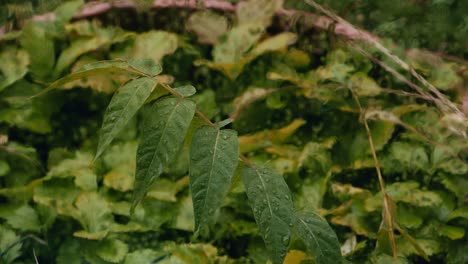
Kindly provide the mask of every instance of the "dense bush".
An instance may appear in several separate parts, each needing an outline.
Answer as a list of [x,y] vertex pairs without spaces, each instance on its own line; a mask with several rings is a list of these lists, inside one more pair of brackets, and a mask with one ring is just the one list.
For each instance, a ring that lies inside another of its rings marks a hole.
[[[81,2],[75,1],[59,6],[52,21],[20,21],[21,29],[0,35],[0,263],[83,263],[265,263],[271,259],[277,263],[285,256],[285,263],[330,263],[338,261],[335,232],[345,260],[355,263],[468,263],[466,229],[468,225],[468,151],[468,124],[465,114],[444,109],[448,103],[425,90],[419,95],[405,82],[384,70],[375,59],[392,68],[397,66],[371,46],[351,43],[329,31],[314,29],[306,18],[274,16],[282,1],[250,0],[234,14],[209,11],[159,10],[127,16],[135,10],[112,11],[93,19],[70,20]],[[447,53],[462,57],[466,54],[462,36],[468,30],[461,20],[464,1],[413,1],[400,5],[390,1],[328,1],[330,6],[355,24],[393,38],[403,49],[394,51],[457,105],[466,93],[467,64],[450,62],[418,48],[438,49],[448,42]],[[205,190],[205,186],[194,186],[193,176],[211,165],[197,164],[196,156],[210,156],[211,133],[234,140],[218,148],[228,150],[219,157],[219,166],[232,167],[232,174],[218,167],[214,170],[228,179],[211,185],[221,190],[208,209],[191,197],[194,190]],[[187,103],[191,117],[176,121],[163,145],[151,145],[154,137],[161,139],[158,122],[171,122],[166,112],[179,97]],[[292,221],[290,226],[273,221],[255,209],[277,192],[287,196],[276,200],[280,218]],[[144,176],[138,176],[141,166],[139,144],[150,148],[164,160]],[[283,7],[314,11],[309,5],[294,0],[285,2]],[[406,70],[398,70],[412,86],[416,81]],[[141,87],[137,102],[125,97]],[[243,160],[238,162],[237,149]],[[320,239],[316,243],[310,234]]]

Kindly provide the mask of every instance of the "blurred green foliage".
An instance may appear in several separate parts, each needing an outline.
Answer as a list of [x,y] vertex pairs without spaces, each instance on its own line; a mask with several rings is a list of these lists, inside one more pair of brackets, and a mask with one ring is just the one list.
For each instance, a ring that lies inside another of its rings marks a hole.
[[[136,151],[146,109],[140,110],[97,161],[93,163],[102,119],[112,94],[130,76],[108,73],[80,79],[43,95],[31,98],[46,88],[49,83],[92,62],[116,58],[149,57],[162,63],[165,76],[174,86],[193,85],[199,91],[193,97],[201,111],[215,122],[234,115],[236,120],[229,126],[238,130],[241,151],[254,162],[266,162],[282,174],[293,194],[292,200],[297,209],[314,208],[331,223],[342,246],[342,254],[352,263],[392,263],[391,251],[380,231],[382,202],[368,140],[355,102],[349,88],[357,94],[367,117],[389,195],[396,205],[396,222],[401,229],[395,233],[399,263],[421,263],[424,258],[431,263],[468,263],[467,245],[468,209],[467,121],[456,116],[444,115],[428,100],[390,93],[394,91],[410,92],[409,88],[329,33],[312,30],[299,21],[285,32],[280,18],[269,21],[267,8],[250,12],[267,15],[255,17],[199,12],[192,14],[171,10],[164,14],[152,11],[140,16],[148,19],[137,21],[122,16],[120,23],[125,29],[113,24],[122,13],[114,12],[95,20],[69,21],[80,0],[58,10],[58,20],[27,22],[18,33],[0,39],[0,263],[34,263],[33,249],[40,263],[193,263],[265,263],[268,258],[243,186],[240,171],[234,177],[229,194],[217,214],[218,220],[207,233],[194,237],[194,214],[189,191],[187,149],[181,149],[178,161],[167,166],[133,216],[128,213],[131,205]],[[443,51],[461,57],[466,57],[467,1],[385,1],[327,1],[323,2],[351,22],[392,40],[404,48],[424,48]],[[456,103],[466,91],[467,67],[413,50],[405,59]],[[59,2],[40,1],[24,4],[14,1],[8,9],[1,8],[0,24],[18,14],[11,13],[12,4],[22,5],[19,12],[36,14],[54,9]],[[285,263],[309,263],[313,260],[305,254],[309,247],[293,236]],[[301,0],[287,0],[283,7],[314,11]],[[46,247],[33,239],[20,239],[32,234],[48,242]],[[219,23],[220,27],[202,27],[211,23]]]

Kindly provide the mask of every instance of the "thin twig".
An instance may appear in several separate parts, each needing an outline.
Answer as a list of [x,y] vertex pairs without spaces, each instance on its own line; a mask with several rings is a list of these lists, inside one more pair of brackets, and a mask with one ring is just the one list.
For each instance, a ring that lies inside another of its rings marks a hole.
[[200,110],[196,109],[196,113],[203,121],[209,125],[217,128],[217,126],[206,117]]
[[390,208],[390,204],[389,197],[385,190],[385,186],[381,170],[380,164],[377,157],[376,151],[369,126],[366,118],[365,117],[365,112],[362,107],[360,103],[359,99],[350,86],[350,90],[356,103],[357,104],[361,114],[361,118],[364,124],[368,138],[369,143],[374,162],[375,167],[378,178],[380,188],[383,195],[383,209],[384,207],[383,215],[384,221],[389,229],[388,232],[392,249],[393,258],[396,259],[397,257],[397,251],[395,239],[393,229],[394,231],[393,222],[394,222]]
[[240,158],[247,166],[251,167],[253,166],[249,159],[244,155],[241,153],[239,155]]
[[402,90],[398,90],[387,88],[381,88],[381,90],[383,93],[394,94],[402,96],[412,97],[429,101],[433,102],[433,98],[427,97],[427,96],[414,93],[407,92]]
[[[218,127],[211,121],[198,109],[197,108],[195,112],[206,124],[216,128]],[[185,98],[182,94],[175,90],[171,88],[168,84],[162,83],[161,84],[163,88],[164,88],[170,93],[179,98]]]

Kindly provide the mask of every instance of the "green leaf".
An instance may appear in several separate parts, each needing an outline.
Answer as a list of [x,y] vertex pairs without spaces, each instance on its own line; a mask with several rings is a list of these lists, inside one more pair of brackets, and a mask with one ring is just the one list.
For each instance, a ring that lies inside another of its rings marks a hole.
[[3,160],[0,160],[0,177],[7,175],[10,171],[10,165],[8,164],[9,163]]
[[468,220],[468,207],[466,206],[464,207],[462,207],[458,208],[451,213],[448,218],[448,220],[451,220],[457,218],[463,218]]
[[2,210],[3,208],[0,209],[0,218],[5,219],[8,224],[12,227],[19,230],[26,231],[39,231],[41,227],[38,216],[37,212],[29,205],[26,204],[15,208],[7,207],[4,208],[8,210]]
[[295,216],[294,226],[297,233],[306,246],[306,247],[312,254],[315,258],[315,263],[319,264],[338,263],[342,263],[343,261],[340,249],[340,244],[333,229],[329,225],[325,219],[314,213],[310,212],[303,212],[301,213],[296,213]]
[[73,0],[71,1],[67,1],[62,4],[54,11],[56,18],[59,22],[60,23],[64,23],[69,21],[73,16],[78,9],[84,4],[84,0]]
[[188,196],[181,199],[180,200],[180,206],[179,206],[177,214],[171,227],[175,229],[177,229],[192,232],[194,231],[194,211],[193,204],[192,200],[190,196]]
[[195,221],[195,230],[199,231],[204,225],[209,224],[215,212],[222,204],[230,186],[233,174],[238,164],[239,146],[237,139],[237,133],[233,130],[222,130],[209,126],[203,126],[195,132],[192,141],[190,156],[190,185],[194,207]]
[[95,250],[96,255],[103,259],[104,260],[113,263],[120,263],[125,257],[128,251],[128,246],[123,242],[119,240],[113,239],[107,239],[105,240],[100,242],[97,246]]
[[[426,207],[437,206],[442,204],[442,199],[438,193],[419,189],[419,183],[412,181],[407,181],[405,182],[397,182],[387,186],[386,191],[393,201],[398,202],[402,202],[413,205],[421,207]],[[365,201],[366,210],[370,211],[374,211],[382,206],[382,194],[378,193]]]
[[465,234],[465,232],[464,228],[455,226],[446,225],[442,225],[439,229],[439,234],[440,234],[451,239],[452,240],[457,240],[463,238]]
[[96,36],[91,38],[84,38],[76,40],[67,48],[62,51],[59,57],[55,66],[54,72],[54,76],[58,77],[61,73],[75,61],[81,55],[91,51],[96,50],[110,42],[110,39],[99,36]]
[[100,133],[100,138],[95,159],[97,159],[110,144],[115,137],[125,126],[141,107],[149,96],[156,83],[154,80],[148,77],[135,79],[130,81],[123,86],[118,91],[113,97],[104,115],[104,119]]
[[289,32],[285,32],[266,39],[258,44],[250,53],[249,51],[249,58],[250,56],[254,58],[262,54],[267,52],[274,51],[286,48],[297,40],[297,35],[293,33]]
[[189,97],[195,94],[196,92],[196,88],[194,86],[190,85],[185,85],[187,86],[182,86],[174,88],[175,92],[176,91],[185,97]]
[[14,48],[15,47],[10,47],[3,50],[0,54],[0,71],[2,75],[0,75],[0,91],[12,84],[16,81],[20,79],[27,73],[28,69],[28,65],[30,61],[28,53],[23,50]]
[[366,75],[366,74],[359,72],[360,73],[353,74],[350,79],[351,84],[354,92],[359,96],[375,96],[379,94],[381,90],[380,86],[371,78]]
[[232,123],[234,120],[230,118],[223,120],[216,123],[215,125],[219,128],[221,129],[222,128]]
[[234,28],[226,34],[226,36],[214,47],[213,52],[213,58],[215,63],[226,63],[224,64],[234,63],[238,62],[245,54],[260,38],[263,32],[263,28],[258,25],[252,25],[248,25],[240,26]]
[[42,134],[50,133],[52,129],[50,122],[50,120],[54,112],[61,108],[62,103],[58,101],[56,96],[52,94],[38,98],[33,98],[30,100],[27,98],[41,92],[42,87],[38,85],[29,82],[24,79],[20,79],[8,87],[8,89],[3,90],[0,96],[4,101],[8,101],[9,106],[7,108],[5,105],[0,108],[0,121],[5,122],[18,127]]
[[126,264],[137,264],[135,263],[142,264],[153,264],[155,260],[164,255],[163,253],[159,253],[153,250],[149,249],[143,249],[141,250],[137,250],[127,254],[123,263]]
[[158,63],[156,63],[153,59],[149,58],[143,58],[141,59],[132,59],[128,60],[129,65],[149,75],[154,76],[160,74],[162,71],[162,66]]
[[77,220],[81,223],[85,230],[91,233],[96,233],[107,230],[113,222],[113,218],[108,202],[102,197],[96,193],[92,192],[87,193],[82,193],[76,198],[75,205],[78,210],[79,214],[76,216]]
[[278,264],[283,263],[289,244],[291,232],[290,229],[293,224],[293,214],[294,210],[289,189],[282,176],[276,171],[261,165],[256,165],[244,168],[243,173],[243,180],[248,198],[256,221],[265,242],[266,247],[273,262]]
[[129,59],[145,59],[149,58],[158,63],[162,61],[161,60],[165,55],[174,53],[178,46],[177,35],[168,32],[162,31],[150,31],[145,33],[137,35],[133,45],[130,49],[123,57]]
[[396,259],[391,256],[384,254],[380,254],[374,258],[372,263],[379,264],[407,264],[411,263],[405,258],[401,257],[399,257]]
[[41,79],[44,79],[50,75],[54,66],[55,62],[55,46],[54,42],[47,34],[45,28],[41,27],[35,22],[30,22],[24,27],[19,41],[22,47],[28,52],[31,63],[30,64],[30,70],[34,77]]
[[89,153],[85,153],[77,152],[75,157],[69,159],[65,159],[56,165],[51,167],[47,175],[46,179],[55,178],[59,177],[62,178],[71,177],[75,177],[74,182],[76,185],[84,190],[89,190],[89,191],[97,189],[97,178],[96,174],[93,170],[91,165],[92,161],[92,157]]
[[54,89],[59,88],[68,83],[77,80],[98,74],[105,73],[131,73],[135,74],[136,72],[128,66],[127,62],[122,60],[110,60],[106,61],[101,61],[85,65],[77,71],[70,74],[62,78],[57,80],[52,83],[45,89],[35,96],[40,95]]
[[11,263],[17,258],[21,255],[21,249],[22,243],[18,243],[13,246],[12,245],[17,242],[20,238],[20,237],[16,235],[14,231],[2,225],[0,225],[0,253],[2,253],[0,260],[4,260],[7,263]]
[[56,259],[56,263],[59,264],[81,264],[82,262],[80,254],[80,246],[78,241],[74,239],[69,239],[62,243],[58,251],[58,254]]
[[451,264],[468,263],[468,252],[466,249],[466,245],[468,241],[465,237],[465,240],[460,242],[461,241],[456,241],[450,244],[449,243],[448,249],[447,260],[447,264]]
[[147,115],[146,120],[143,121],[144,126],[141,141],[137,151],[137,162],[134,187],[132,210],[144,196],[154,182],[160,175],[167,164],[174,159],[180,148],[184,140],[187,130],[194,115],[196,107],[195,103],[189,100],[182,99],[171,97],[167,97],[157,101],[150,107],[151,115]]

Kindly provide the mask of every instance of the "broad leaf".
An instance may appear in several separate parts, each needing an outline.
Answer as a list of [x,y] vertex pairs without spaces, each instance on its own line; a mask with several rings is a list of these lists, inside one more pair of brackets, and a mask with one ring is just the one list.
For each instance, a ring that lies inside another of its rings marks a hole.
[[222,16],[210,11],[201,11],[195,13],[191,15],[186,24],[187,30],[191,31],[196,34],[200,43],[216,44],[220,36],[227,32],[228,28],[228,22],[226,17]]
[[113,222],[113,218],[108,202],[102,197],[96,193],[92,192],[87,193],[83,193],[78,196],[75,202],[75,205],[78,210],[78,214],[75,216],[82,225],[87,232],[91,233],[98,233],[107,230]]
[[238,26],[229,31],[222,40],[214,47],[213,52],[213,58],[215,63],[228,64],[232,64],[238,62],[244,55],[260,38],[263,32],[263,28],[259,25],[252,25],[248,24],[250,25]]
[[125,256],[124,264],[133,264],[137,263],[142,264],[153,264],[155,260],[165,255],[163,253],[154,251],[150,249],[140,249],[142,250],[137,250],[130,253]]
[[162,31],[150,31],[145,33],[137,35],[134,42],[133,46],[121,56],[130,59],[145,59],[149,58],[158,63],[159,63],[164,56],[168,54],[171,54],[177,49],[178,45],[177,35],[168,32]]
[[189,97],[195,94],[196,92],[196,88],[194,86],[190,85],[185,85],[187,86],[182,86],[174,88],[175,92],[176,91],[185,97]]
[[128,251],[128,246],[123,242],[119,240],[113,239],[107,239],[103,241],[102,241],[96,246],[95,250],[95,254],[105,261],[113,263],[121,263],[125,257]]
[[311,212],[302,212],[300,213],[296,213],[295,218],[294,226],[299,236],[306,246],[307,249],[312,253],[315,258],[315,263],[319,264],[338,263],[342,263],[342,258],[340,250],[340,244],[334,232],[325,219],[322,218],[316,214]]
[[40,231],[41,226],[37,212],[29,205],[26,204],[21,206],[14,208],[7,206],[0,208],[0,218],[5,219],[8,224],[12,227],[19,230],[26,231]]
[[71,1],[67,1],[60,5],[54,12],[55,15],[58,22],[63,23],[68,22],[73,16],[78,9],[84,4],[84,0],[73,0]]
[[261,24],[266,27],[270,24],[272,16],[282,7],[283,1],[281,0],[251,0],[247,1],[241,2],[239,6],[236,11],[237,18],[239,24],[243,24],[256,23]]
[[34,77],[44,79],[50,75],[52,71],[53,67],[55,63],[55,57],[54,42],[48,35],[45,28],[41,27],[38,23],[30,22],[24,27],[19,41],[22,47],[28,52],[31,63],[29,68]]
[[97,177],[91,165],[92,161],[92,157],[90,153],[85,153],[77,152],[75,157],[67,159],[62,160],[56,165],[51,167],[47,175],[46,179],[54,178],[59,177],[57,178],[75,177],[74,182],[76,185],[84,190],[92,191],[97,189]]
[[199,231],[202,226],[209,223],[215,212],[222,204],[231,184],[231,179],[237,166],[239,153],[239,145],[237,139],[237,133],[232,130],[222,130],[209,126],[204,126],[196,131],[193,137],[190,155],[190,184],[194,208],[195,222],[195,230]]
[[107,44],[111,40],[100,36],[98,36],[91,38],[84,38],[76,40],[67,48],[63,50],[59,57],[55,66],[54,76],[58,76],[68,67],[80,56],[86,53],[91,51],[96,50]]
[[114,138],[125,126],[128,122],[136,113],[144,103],[151,93],[156,84],[154,80],[148,77],[142,77],[144,78],[135,79],[130,81],[121,88],[118,91],[113,97],[105,113],[102,127],[100,133],[100,137],[96,157],[97,159],[110,144]]
[[152,76],[157,75],[162,72],[162,66],[158,63],[156,63],[153,59],[149,58],[143,58],[141,59],[131,59],[128,61],[129,65],[145,73],[145,74],[152,75]]
[[283,142],[293,135],[298,129],[306,123],[306,121],[302,119],[295,119],[288,125],[284,127],[274,130],[267,130],[246,135],[240,136],[239,139],[240,146],[243,153],[249,152],[264,148],[270,146],[274,143],[278,144]]
[[20,79],[27,73],[28,69],[28,65],[30,60],[27,52],[23,50],[10,47],[0,52],[0,91],[12,84],[16,81]]
[[63,242],[62,242],[58,251],[58,254],[56,258],[56,263],[59,264],[81,264],[82,262],[80,254],[80,245],[78,241],[73,239],[74,240],[70,239]]
[[375,96],[379,94],[381,90],[381,88],[374,80],[363,73],[357,73],[353,75],[352,75],[350,79],[350,82],[353,88],[353,91],[359,96]]
[[20,241],[20,237],[16,235],[14,231],[2,225],[0,225],[0,254],[2,254],[0,258],[0,260],[5,261],[5,263],[13,263],[14,260],[20,256],[21,256],[21,250],[22,244],[21,242],[16,244],[15,244],[19,239]]
[[293,224],[293,214],[294,210],[289,189],[282,176],[276,171],[261,165],[256,164],[251,167],[246,167],[243,172],[243,180],[248,198],[256,221],[264,240],[268,251],[273,263],[283,263],[289,244],[291,232],[290,229]]
[[132,210],[143,197],[149,189],[154,181],[159,177],[162,172],[164,167],[172,160],[178,152],[183,142],[186,133],[195,112],[196,106],[193,101],[171,97],[167,97],[157,101],[150,108],[152,112],[143,123],[145,127],[143,129],[141,141],[137,151],[137,162],[134,187]]
[[45,93],[49,91],[60,87],[70,82],[81,79],[86,77],[104,73],[131,73],[136,74],[136,72],[128,65],[126,61],[120,60],[110,60],[106,61],[101,61],[85,65],[77,71],[70,74],[64,77],[53,82],[49,86],[36,96]]

